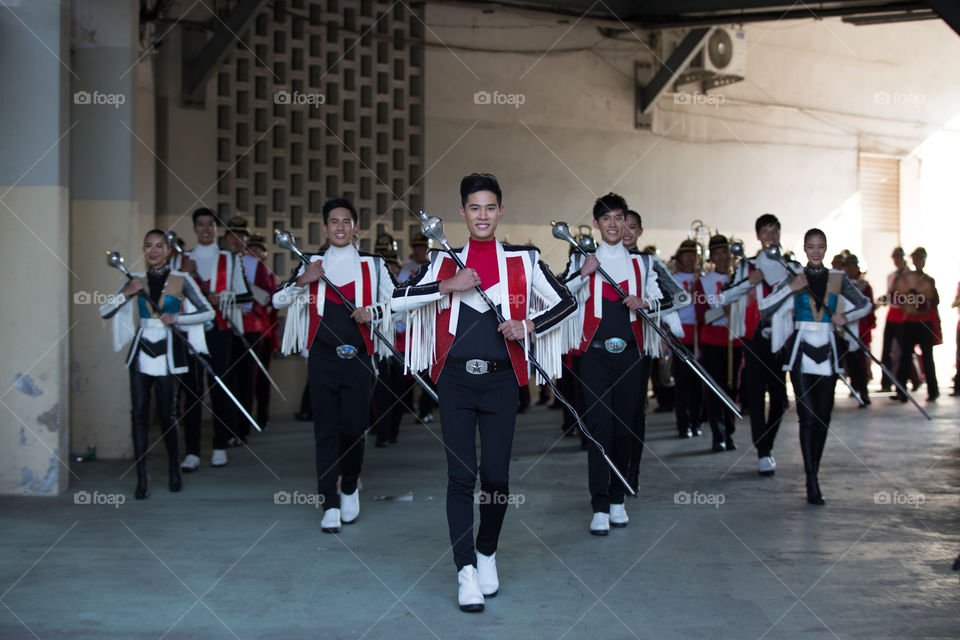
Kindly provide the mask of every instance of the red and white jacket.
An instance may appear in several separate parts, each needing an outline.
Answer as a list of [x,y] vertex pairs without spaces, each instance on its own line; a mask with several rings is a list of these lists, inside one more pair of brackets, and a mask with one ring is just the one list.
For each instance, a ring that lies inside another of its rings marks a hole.
[[[676,336],[682,336],[682,330],[671,298],[664,296],[659,283],[658,271],[651,256],[626,250],[620,242],[615,247],[602,242],[595,253],[601,266],[621,287],[629,295],[634,295],[647,302],[649,306],[646,311],[657,322],[664,322]],[[584,261],[583,254],[573,254],[563,278],[571,292],[575,294],[578,302],[577,336],[575,352],[581,353],[588,348],[602,319],[602,301],[605,295],[617,295],[614,289],[598,271],[585,278],[579,273]],[[636,311],[629,311],[630,325],[640,353],[657,357],[662,355],[661,339],[656,332],[646,328]],[[675,283],[673,289],[680,289]]]
[[[373,325],[385,336],[393,335],[390,298],[397,284],[381,256],[362,252],[350,245],[346,247],[330,247],[324,253],[308,255],[310,262],[320,261],[324,265],[325,275],[338,289],[352,284],[354,305],[371,311]],[[273,305],[278,311],[289,308],[280,350],[285,354],[307,349],[311,346],[322,321],[327,297],[335,292],[327,292],[327,286],[322,279],[301,287],[295,286],[295,281],[306,269],[302,263],[295,276],[273,295]],[[359,328],[368,353],[387,357],[392,355],[387,345],[381,344],[368,325],[360,324]]]
[[[484,291],[494,304],[499,304],[505,320],[532,320],[535,332],[524,343],[523,349],[516,341],[505,341],[519,385],[525,385],[529,381],[530,367],[525,349],[533,348],[538,361],[550,377],[560,378],[562,371],[562,356],[569,347],[569,338],[564,321],[576,308],[576,301],[540,259],[540,251],[534,246],[505,245],[496,240],[498,281]],[[441,294],[439,290],[440,281],[450,278],[457,272],[457,264],[446,252],[434,250],[429,253],[429,262],[394,291],[392,305],[395,311],[406,311],[406,337],[405,368],[415,371],[430,369],[431,377],[436,383],[456,334],[461,303],[479,309],[484,304],[476,291]],[[470,241],[463,248],[454,249],[464,263],[468,264]]]
[[735,346],[742,346],[741,338],[731,338],[728,316],[729,310],[718,317],[709,321],[717,312],[707,315],[709,310],[724,309],[720,302],[720,296],[724,288],[730,283],[730,275],[713,271],[706,273],[698,279],[694,297],[697,320],[700,330],[700,343],[718,346],[726,346],[730,341]]
[[[221,330],[228,330],[227,317],[241,332],[244,326],[240,305],[252,300],[243,270],[243,266],[239,257],[229,251],[221,250],[215,245],[199,246],[184,252],[183,256],[193,259],[197,263],[196,280],[202,291],[205,288],[211,292],[220,294],[220,301],[216,311],[215,324]],[[171,262],[173,269],[180,270],[183,257],[176,255]]]

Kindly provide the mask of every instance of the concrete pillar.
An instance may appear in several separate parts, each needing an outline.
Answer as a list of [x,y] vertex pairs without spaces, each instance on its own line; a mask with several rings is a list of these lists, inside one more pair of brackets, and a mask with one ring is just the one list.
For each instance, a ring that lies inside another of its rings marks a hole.
[[98,307],[105,297],[115,293],[124,280],[121,274],[105,265],[105,250],[115,250],[123,254],[131,271],[142,269],[142,237],[154,225],[154,131],[152,54],[140,54],[138,4],[127,0],[75,0],[72,5],[73,37],[72,83],[70,148],[71,268],[76,275],[72,283],[70,357],[73,450],[82,451],[95,444],[99,458],[131,457],[128,374],[123,365],[126,350],[114,354],[109,324],[99,318]]
[[36,0],[22,3],[8,3],[0,12],[0,73],[6,88],[0,107],[0,205],[0,270],[4,275],[4,303],[0,305],[0,326],[6,327],[0,336],[0,406],[0,494],[54,495],[66,489],[68,480],[68,429],[70,414],[68,348],[71,330],[70,293],[75,276],[71,272],[68,239],[68,165],[70,76],[69,7],[58,0]]

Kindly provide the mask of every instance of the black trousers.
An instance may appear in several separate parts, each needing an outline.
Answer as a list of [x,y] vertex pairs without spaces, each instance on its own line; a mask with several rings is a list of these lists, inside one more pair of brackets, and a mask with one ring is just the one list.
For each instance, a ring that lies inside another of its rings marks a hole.
[[[893,350],[894,342],[897,342],[902,329],[903,323],[887,322],[884,325],[881,361],[894,375],[898,375],[899,369],[899,358],[894,358]],[[884,390],[888,390],[893,387],[893,383],[885,373],[882,374],[881,387]]]
[[[261,427],[265,426],[269,421],[269,409],[272,390],[272,386],[262,371],[254,363],[254,396],[256,400],[256,418]],[[261,333],[249,332],[245,334],[249,342],[253,345],[260,360],[269,371],[273,352],[271,340]]]
[[634,388],[640,391],[632,425],[632,438],[628,468],[626,475],[631,487],[635,491],[639,491],[639,469],[645,444],[646,422],[646,412],[648,401],[648,388],[650,379],[652,359],[648,356],[641,356],[637,378],[638,385]]
[[864,401],[868,401],[869,397],[867,386],[869,366],[870,359],[863,350],[857,349],[846,353],[843,360],[845,369],[849,376],[851,385]]
[[369,410],[373,381],[372,361],[370,356],[362,352],[349,359],[340,359],[332,348],[315,343],[308,353],[308,381],[313,412],[318,490],[324,501],[324,509],[340,508],[340,496],[337,492],[337,479],[340,475],[340,491],[344,494],[351,494],[356,491],[363,463],[365,430],[369,423]]
[[791,379],[797,400],[797,412],[799,420],[799,435],[805,473],[807,478],[808,493],[819,493],[817,477],[830,423],[834,403],[835,375],[826,376],[800,373],[800,355],[791,373]]
[[[213,449],[226,449],[228,440],[236,434],[232,430],[236,420],[236,407],[219,385],[193,357],[189,357],[189,371],[180,377],[183,400],[182,420],[186,450],[187,454],[200,455],[201,447],[201,427],[205,381],[209,392],[213,417]],[[203,356],[210,364],[214,372],[229,386],[226,378],[232,359],[233,335],[231,331],[214,328],[207,331],[205,336],[209,354]]]
[[960,325],[958,325],[956,336],[956,346],[957,350],[956,355],[956,371],[953,388],[955,393],[960,391]]
[[[476,565],[476,551],[489,556],[496,551],[509,497],[509,465],[518,403],[519,389],[514,371],[508,370],[478,375],[467,373],[465,369],[447,365],[441,372],[437,385],[442,433],[446,454],[448,480],[446,504],[449,533],[454,558],[458,571],[468,565]],[[478,473],[476,434],[479,429],[480,443],[480,524],[475,543],[473,537],[474,492]]]
[[[726,345],[701,344],[702,366],[731,398],[736,397],[737,376],[742,356],[742,347],[734,347],[731,352]],[[734,413],[713,392],[707,391],[707,397],[708,417],[714,444],[726,442],[735,431],[736,427]],[[731,360],[732,362],[733,379],[731,385],[728,373]]]
[[137,463],[138,474],[146,472],[146,454],[149,448],[150,398],[152,391],[155,397],[162,437],[167,451],[170,469],[176,471],[179,465],[178,452],[178,438],[176,418],[176,403],[178,384],[176,375],[156,376],[146,375],[139,372],[135,360],[129,370],[131,401],[131,417],[134,452]]
[[935,365],[932,351],[934,339],[934,333],[932,324],[928,322],[903,322],[901,346],[902,351],[898,376],[899,381],[905,386],[910,374],[915,346],[919,345],[921,350],[921,357],[928,394],[937,395],[939,391]]
[[[749,408],[752,439],[759,459],[771,454],[779,427],[786,408],[786,387],[785,374],[782,370],[782,357],[772,352],[770,338],[764,338],[759,328],[752,338],[744,343],[745,362],[743,382],[744,390],[743,396]],[[765,409],[765,400],[768,393],[770,397],[769,412]]]
[[379,360],[377,365],[379,373],[374,388],[374,398],[375,420],[371,426],[375,429],[378,443],[382,443],[397,440],[399,427],[404,411],[404,400],[407,382],[404,377],[402,363],[392,357]]
[[[631,445],[634,440],[632,429],[639,399],[636,389],[636,381],[642,361],[635,346],[617,354],[610,353],[603,349],[590,347],[586,350],[580,361],[585,410],[583,416],[586,424],[594,437],[603,447],[621,473],[628,473],[631,456]],[[592,443],[588,446],[588,478],[593,512],[609,513],[610,504],[623,504],[626,492],[624,486],[609,468],[596,445]]]
[[[695,430],[699,428],[703,407],[703,387],[702,382],[692,369],[679,358],[675,356],[672,360],[673,366],[673,375],[675,382],[675,393],[674,408],[677,429],[682,434],[688,429]],[[689,351],[693,352],[693,345],[685,345]]]

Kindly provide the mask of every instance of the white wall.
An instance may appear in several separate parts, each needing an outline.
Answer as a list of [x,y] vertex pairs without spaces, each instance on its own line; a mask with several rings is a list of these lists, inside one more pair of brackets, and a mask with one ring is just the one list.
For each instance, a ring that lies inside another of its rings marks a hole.
[[[653,132],[634,129],[634,63],[654,58],[640,39],[650,42],[649,33],[625,34],[620,41],[601,38],[594,23],[496,8],[489,14],[470,7],[427,4],[427,35],[439,45],[428,49],[426,57],[426,206],[430,212],[449,219],[450,239],[463,240],[462,228],[454,221],[459,178],[474,170],[495,172],[505,190],[506,219],[528,226],[515,229],[508,224],[500,235],[540,244],[553,268],[561,267],[567,253],[549,236],[548,220],[588,221],[593,199],[611,189],[621,193],[644,217],[647,230],[643,243],[654,241],[668,256],[685,236],[696,217],[722,232],[746,238],[748,249],[754,247],[753,220],[765,210],[781,217],[786,245],[796,245],[805,229],[818,224],[837,230],[860,227],[848,216],[858,216],[857,159],[859,150],[906,156],[960,110],[960,80],[955,73],[957,35],[940,21],[856,28],[834,20],[747,25],[747,80],[712,92],[722,104],[704,105],[676,104],[671,93],[655,107]],[[475,91],[524,94],[522,106],[473,104]],[[864,238],[844,235],[830,245],[864,252]],[[528,51],[520,54],[467,51],[460,47]],[[881,247],[879,255],[887,256],[891,247]]]

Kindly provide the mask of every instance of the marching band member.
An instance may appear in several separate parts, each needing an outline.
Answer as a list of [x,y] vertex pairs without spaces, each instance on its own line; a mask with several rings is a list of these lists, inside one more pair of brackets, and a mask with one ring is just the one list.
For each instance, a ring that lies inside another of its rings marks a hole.
[[[244,332],[248,342],[257,349],[257,353],[265,367],[269,370],[273,352],[279,348],[278,314],[272,303],[272,297],[277,288],[276,276],[267,265],[266,260],[268,254],[266,240],[263,235],[252,235],[246,243],[247,250],[243,256],[244,269],[255,301],[244,306]],[[265,430],[269,423],[269,410],[272,385],[258,368],[253,368],[253,394],[256,399],[257,409],[257,422]],[[258,290],[267,294],[265,299]]]
[[[406,365],[416,371],[428,368],[437,387],[443,440],[446,449],[448,480],[446,505],[449,534],[458,573],[460,610],[470,612],[483,611],[485,597],[496,596],[499,586],[495,554],[510,494],[508,484],[510,459],[520,386],[528,384],[529,366],[525,352],[534,342],[538,360],[550,377],[561,377],[561,357],[572,338],[568,325],[560,324],[577,306],[573,298],[540,260],[536,247],[500,244],[494,233],[504,214],[501,189],[494,175],[474,173],[462,179],[460,212],[469,233],[469,241],[458,253],[467,268],[458,271],[456,261],[445,252],[431,251],[427,264],[394,291],[393,309],[407,311],[407,338]],[[502,324],[474,287],[479,285],[506,320]],[[480,493],[474,497],[478,466],[475,439],[478,428],[480,436]],[[473,530],[474,502],[479,502],[480,524],[475,543]]]
[[[99,308],[102,318],[112,318],[114,350],[118,351],[132,339],[126,362],[130,377],[132,433],[137,472],[136,500],[149,497],[149,477],[147,471],[146,455],[149,448],[150,394],[153,389],[163,438],[168,453],[169,487],[170,492],[180,492],[182,484],[179,466],[177,423],[176,419],[178,383],[176,376],[187,372],[188,364],[186,349],[180,336],[169,329],[171,325],[183,326],[192,347],[199,353],[207,352],[202,324],[214,318],[214,310],[187,274],[171,270],[168,261],[170,250],[164,230],[154,229],[145,234],[143,248],[147,273],[138,273],[114,296]],[[147,295],[159,310],[159,315],[147,300]],[[136,298],[135,304],[127,304],[132,298]]]
[[[367,326],[374,322],[383,335],[391,335],[390,297],[396,284],[382,257],[358,251],[352,243],[358,217],[353,204],[344,198],[332,198],[323,205],[324,232],[329,242],[327,250],[309,256],[310,266],[301,265],[295,278],[273,295],[273,305],[280,310],[289,308],[281,348],[284,353],[299,352],[308,347],[308,380],[314,425],[318,493],[323,499],[322,532],[339,533],[342,524],[351,524],[358,518],[360,508],[358,484],[363,462],[365,429],[369,426],[369,410],[374,376],[373,353],[389,353]],[[323,276],[345,297],[355,303],[356,308],[351,314],[339,295],[325,283]],[[338,494],[337,477],[341,477]]]
[[[626,201],[619,195],[611,193],[597,199],[593,207],[594,225],[600,232],[602,240],[595,253],[585,258],[580,254],[573,254],[564,278],[571,292],[577,295],[579,306],[576,328],[580,341],[576,349],[581,354],[580,373],[584,390],[585,422],[593,435],[609,454],[618,469],[630,469],[631,443],[642,438],[633,432],[639,396],[635,386],[643,355],[660,355],[660,337],[644,327],[636,311],[651,308],[655,321],[660,321],[659,312],[662,295],[650,256],[629,252],[622,244],[624,213],[629,210]],[[608,535],[610,526],[625,527],[629,520],[624,505],[625,489],[609,468],[595,444],[588,447],[588,476],[593,516],[589,528],[591,534],[601,536]],[[600,266],[629,294],[623,301],[612,286],[597,271]]]
[[[858,257],[853,254],[847,254],[842,267],[847,277],[871,303],[871,312],[860,319],[856,331],[865,346],[869,349],[872,341],[872,332],[876,324],[876,318],[873,310],[873,293],[870,285],[860,270]],[[867,354],[851,345],[844,358],[844,364],[850,377],[851,386],[860,396],[863,401],[859,408],[864,408],[871,404],[868,391],[867,384],[869,378],[871,362]]]
[[[674,404],[678,433],[681,438],[689,438],[701,435],[701,418],[703,407],[703,388],[700,380],[693,371],[682,362],[673,359],[673,375],[675,380],[676,398]],[[698,257],[698,244],[693,240],[683,240],[675,255],[676,270],[672,277],[691,295],[699,278],[697,261]],[[688,305],[677,312],[683,328],[683,334],[679,341],[697,358],[697,320],[694,305]]]
[[[872,310],[870,302],[842,272],[826,268],[822,261],[828,247],[824,231],[815,228],[807,231],[804,237],[804,249],[809,262],[801,271],[798,263],[793,263],[796,275],[790,275],[758,304],[765,318],[779,317],[789,337],[786,341],[773,340],[772,347],[778,351],[786,345],[787,357],[782,370],[790,371],[796,399],[799,422],[799,436],[806,477],[807,502],[816,505],[825,504],[818,482],[818,472],[830,423],[837,375],[843,375],[834,328],[858,321]],[[842,301],[845,313],[837,312]]]
[[[735,397],[736,384],[742,356],[742,340],[731,335],[729,318],[730,310],[719,303],[720,292],[730,283],[730,244],[724,235],[715,235],[709,239],[709,259],[715,268],[699,278],[695,290],[695,303],[700,331],[699,339],[703,365],[712,378],[720,383],[729,397]],[[710,427],[712,434],[712,451],[719,452],[737,449],[731,436],[735,430],[735,416],[716,395],[710,394],[707,400]]]
[[[776,468],[773,450],[776,435],[786,408],[786,382],[782,367],[782,358],[776,349],[771,348],[771,341],[775,336],[777,342],[782,343],[786,335],[773,336],[775,328],[771,320],[760,315],[759,305],[788,274],[783,264],[769,257],[761,250],[755,257],[742,260],[738,263],[731,285],[720,293],[718,301],[721,306],[731,305],[730,330],[735,338],[743,337],[745,359],[741,394],[749,410],[752,440],[758,455],[758,474],[765,476],[774,475]],[[762,247],[780,246],[780,221],[772,214],[766,213],[756,219],[755,230]],[[770,398],[768,414],[764,403],[768,393]]]
[[[242,316],[239,305],[250,301],[250,295],[239,258],[229,251],[220,250],[216,242],[219,219],[213,209],[201,208],[193,212],[193,223],[198,242],[196,247],[173,259],[173,267],[191,275],[202,290],[210,291],[207,297],[217,314],[214,322],[207,324],[205,338],[209,353],[209,361],[216,375],[223,379],[227,379],[232,359],[234,333],[227,323],[227,317],[238,327],[242,326]],[[181,469],[186,472],[198,471],[200,460],[201,424],[204,389],[204,370],[195,363],[191,363],[189,372],[180,378],[185,394],[183,414],[184,434],[187,454],[181,464]],[[237,411],[223,390],[208,378],[207,382],[212,404],[214,433],[211,463],[212,467],[223,467],[228,463],[226,450],[231,437],[236,437]]]

